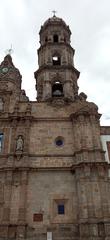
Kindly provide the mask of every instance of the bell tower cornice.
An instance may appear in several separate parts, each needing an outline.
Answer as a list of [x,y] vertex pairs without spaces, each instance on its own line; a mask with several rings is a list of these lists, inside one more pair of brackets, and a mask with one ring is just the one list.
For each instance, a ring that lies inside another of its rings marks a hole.
[[47,68],[47,71],[49,68],[50,72],[52,70],[60,70],[58,69],[65,71],[67,69],[71,70],[72,72],[76,74],[77,78],[79,78],[80,74],[80,72],[74,67],[70,65],[69,66],[63,65],[64,66],[57,68],[59,67],[53,66],[48,66],[44,65],[42,66],[34,73],[34,77],[37,78],[40,73],[42,73],[43,70],[44,72]]

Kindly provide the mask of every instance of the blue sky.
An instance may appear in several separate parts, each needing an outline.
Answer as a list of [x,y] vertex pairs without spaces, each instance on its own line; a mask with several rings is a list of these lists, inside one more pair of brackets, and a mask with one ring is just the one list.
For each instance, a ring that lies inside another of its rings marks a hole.
[[13,61],[16,66],[20,71],[22,75],[22,88],[26,89],[26,94],[29,96],[30,100],[35,100],[36,96],[34,73],[38,67],[37,50],[39,47],[39,31],[41,26],[45,20],[52,16],[52,10],[56,9],[58,17],[63,18],[70,27],[72,33],[71,40],[71,44],[75,51],[75,66],[81,73],[78,83],[79,87],[79,92],[85,92],[88,96],[88,101],[94,101],[99,107],[99,111],[102,115],[101,122],[102,125],[110,125],[110,54],[110,0],[67,0],[69,1],[59,0],[54,1],[50,0],[40,0],[39,3],[35,0],[1,0],[0,15],[0,30],[1,34],[0,41],[0,61],[2,61],[6,53],[6,49],[10,49],[11,43],[14,51],[12,55]]

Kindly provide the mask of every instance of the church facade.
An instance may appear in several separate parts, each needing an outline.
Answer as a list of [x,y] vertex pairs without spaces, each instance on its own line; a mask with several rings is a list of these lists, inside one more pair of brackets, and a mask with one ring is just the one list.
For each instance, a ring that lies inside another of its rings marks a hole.
[[100,127],[100,116],[97,105],[87,101],[87,97],[85,93],[78,94],[78,79],[80,74],[74,65],[74,57],[75,51],[70,44],[71,31],[64,21],[54,15],[45,22],[40,30],[40,47],[38,50],[38,60],[39,68],[34,74],[36,80],[37,100],[33,102],[29,100],[21,86],[22,77],[18,69],[14,66],[11,55],[7,55],[1,63],[0,68],[0,240],[4,239],[51,240],[110,240],[110,173],[109,169],[110,151],[110,127]]

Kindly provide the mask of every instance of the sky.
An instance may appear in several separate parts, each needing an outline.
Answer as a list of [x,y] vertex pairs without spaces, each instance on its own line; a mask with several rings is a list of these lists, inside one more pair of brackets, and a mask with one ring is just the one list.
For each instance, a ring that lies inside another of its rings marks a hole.
[[0,0],[0,61],[1,63],[12,43],[13,52],[12,55],[14,65],[19,69],[22,76],[22,88],[26,90],[26,93],[30,100],[36,101],[36,95],[34,73],[38,68],[37,50],[39,47],[39,32],[41,25],[43,25],[44,21],[53,16],[52,10],[57,10],[56,16],[62,18],[70,28],[72,33],[71,40],[71,44],[75,51],[75,66],[80,72],[80,77],[78,82],[79,88],[79,92],[85,92],[88,97],[88,101],[94,102],[99,106],[99,111],[102,115],[101,120],[101,125],[110,125],[110,0],[45,0]]

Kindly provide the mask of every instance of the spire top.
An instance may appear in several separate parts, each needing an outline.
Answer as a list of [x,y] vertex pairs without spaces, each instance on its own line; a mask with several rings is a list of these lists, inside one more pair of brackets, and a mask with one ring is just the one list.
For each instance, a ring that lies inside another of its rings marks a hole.
[[6,50],[6,54],[9,55],[11,55],[13,52],[12,43],[10,48]]

